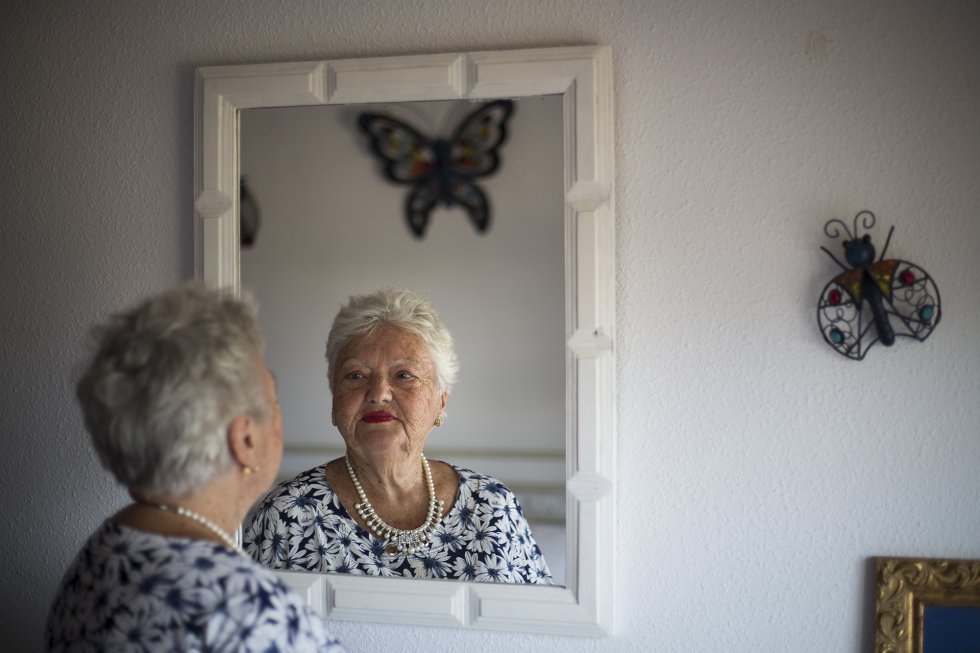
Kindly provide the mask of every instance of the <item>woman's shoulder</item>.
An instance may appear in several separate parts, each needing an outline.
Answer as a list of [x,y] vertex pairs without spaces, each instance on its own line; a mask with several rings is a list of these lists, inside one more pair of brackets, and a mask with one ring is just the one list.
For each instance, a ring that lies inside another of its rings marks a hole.
[[454,469],[459,476],[462,482],[468,482],[472,479],[476,480],[485,479],[490,479],[493,477],[474,471],[474,470],[451,463],[445,463]]
[[333,534],[347,516],[337,495],[326,479],[324,465],[319,465],[290,479],[279,483],[252,509],[244,521],[243,544],[246,551],[253,559],[258,560],[265,566],[275,568],[292,568],[292,563],[287,562],[296,551],[289,543],[296,538],[309,542],[315,531]]
[[171,564],[180,564],[201,555],[213,556],[217,562],[225,558],[231,561],[242,559],[240,555],[221,544],[207,540],[201,540],[148,532],[119,522],[112,517],[104,521],[90,536],[76,558],[75,563],[92,565],[109,562],[115,559],[128,559],[134,561],[152,561],[154,565]]
[[451,465],[459,477],[460,485],[480,490],[489,489],[504,494],[513,494],[502,482],[495,477],[455,465]]
[[[213,633],[242,639],[229,642],[236,649],[241,645],[250,650],[265,650],[288,634],[292,638],[330,645],[337,643],[316,619],[307,614],[307,608],[277,576],[238,553],[214,542],[166,536],[144,532],[107,520],[90,538],[68,573],[52,608],[48,625],[49,644],[54,648],[73,641],[84,631],[87,642],[99,649],[112,635],[111,629],[102,632],[96,624],[136,618],[133,606],[151,607],[141,618],[138,636],[148,642],[201,643]],[[207,622],[206,632],[199,630],[202,622]],[[166,602],[154,610],[154,601]],[[247,621],[249,629],[240,628]]]
[[324,463],[302,472],[291,478],[279,482],[272,487],[263,499],[262,504],[267,505],[277,500],[288,499],[298,496],[307,496],[319,498],[332,494],[333,490],[326,480]]

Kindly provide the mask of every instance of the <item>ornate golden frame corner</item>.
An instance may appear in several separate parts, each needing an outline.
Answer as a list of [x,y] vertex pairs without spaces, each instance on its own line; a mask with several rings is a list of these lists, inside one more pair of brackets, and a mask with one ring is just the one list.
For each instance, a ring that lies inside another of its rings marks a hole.
[[933,653],[923,650],[923,618],[925,605],[959,606],[980,608],[980,560],[959,560],[915,558],[876,557],[875,562],[875,611],[874,630],[875,634],[874,653]]

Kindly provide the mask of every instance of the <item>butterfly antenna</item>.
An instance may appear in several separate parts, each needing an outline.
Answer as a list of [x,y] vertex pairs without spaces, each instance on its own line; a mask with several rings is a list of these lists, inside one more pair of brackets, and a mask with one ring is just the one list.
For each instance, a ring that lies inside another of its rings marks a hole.
[[894,229],[894,224],[890,229],[887,236],[885,244],[881,252],[879,259],[879,261],[884,260],[886,251],[887,251]]
[[849,239],[854,239],[854,238],[847,226],[842,220],[834,218],[830,220],[825,224],[824,231],[827,236],[833,239],[838,238],[841,234],[840,228],[837,225],[843,228],[844,233],[846,233]]
[[821,246],[820,249],[824,251],[827,255],[845,271],[850,269],[842,263],[825,247]]
[[859,235],[858,221],[860,217],[864,216],[861,222],[861,226],[866,232],[872,228],[876,221],[875,215],[870,210],[863,210],[856,215],[854,219],[854,235],[855,239]]

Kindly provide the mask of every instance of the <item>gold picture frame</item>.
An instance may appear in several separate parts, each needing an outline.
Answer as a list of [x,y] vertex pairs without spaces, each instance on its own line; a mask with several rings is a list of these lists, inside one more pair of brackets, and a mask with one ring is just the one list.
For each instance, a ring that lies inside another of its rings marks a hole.
[[[924,637],[926,628],[927,609],[940,608],[967,609],[972,620],[974,610],[980,624],[980,560],[965,560],[877,557],[875,561],[875,615],[874,624],[875,640],[874,653],[937,653]],[[935,646],[940,650],[951,650],[945,647]]]

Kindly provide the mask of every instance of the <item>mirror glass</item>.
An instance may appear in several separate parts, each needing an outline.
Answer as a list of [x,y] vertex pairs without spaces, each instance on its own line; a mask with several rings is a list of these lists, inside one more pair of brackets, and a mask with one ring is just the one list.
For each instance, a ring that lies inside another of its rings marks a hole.
[[[331,619],[576,635],[604,635],[613,630],[616,545],[615,290],[615,233],[612,53],[607,46],[570,47],[204,67],[197,69],[195,99],[195,273],[207,285],[239,291],[243,282],[260,295],[262,320],[279,311],[299,311],[280,326],[268,325],[273,348],[284,347],[279,371],[292,441],[284,475],[314,465],[341,452],[336,433],[327,425],[330,405],[322,353],[325,334],[339,303],[349,295],[393,281],[369,278],[364,266],[400,259],[409,270],[397,282],[429,295],[460,342],[461,378],[449,399],[447,424],[430,437],[426,449],[441,459],[511,480],[529,510],[545,516],[551,466],[564,467],[555,487],[564,489],[565,558],[563,586],[439,581],[332,574],[276,572],[320,614]],[[501,150],[500,172],[480,181],[494,206],[490,232],[479,236],[456,209],[437,209],[424,241],[407,237],[401,206],[408,189],[381,183],[377,165],[352,127],[353,115],[367,105],[396,108],[423,130],[437,137],[452,127],[459,101],[480,102],[503,98],[516,100],[513,134]],[[320,249],[365,238],[372,254],[354,262],[361,267],[326,271],[336,283],[325,291],[311,281],[295,281],[269,295],[262,287],[273,273],[259,273],[259,248],[276,248],[277,233],[292,220],[321,217],[310,222],[315,232],[295,246],[279,245],[276,276],[325,265]],[[320,159],[319,166],[307,162],[271,190],[241,148],[258,147],[263,131],[252,132],[264,114],[284,108],[290,124],[305,120],[342,127],[337,135],[288,147],[277,136],[263,160]],[[514,178],[521,162],[546,154],[527,144],[534,137],[556,139],[560,130],[561,209],[560,228],[551,224],[549,176],[535,195],[517,190],[525,180]],[[241,167],[247,167],[262,219],[254,250],[240,250],[240,195]],[[359,184],[371,183],[370,190],[327,189],[319,186],[359,168]],[[490,373],[517,363],[537,360],[516,379],[489,380]],[[520,120],[540,112],[554,117],[551,126],[525,127]],[[333,201],[347,193],[357,209],[339,209]],[[533,245],[536,230],[553,233],[555,240]],[[544,439],[531,446],[522,438],[529,430]],[[560,300],[547,289],[551,282],[563,287]],[[545,544],[545,554],[555,568],[554,545]],[[311,109],[341,107],[321,118]],[[302,201],[304,185],[320,195]],[[550,444],[563,431],[562,447]],[[498,239],[504,249],[490,253]]]
[[461,206],[436,205],[423,238],[415,237],[406,223],[404,205],[411,186],[389,182],[356,121],[364,111],[392,116],[432,138],[449,138],[461,121],[480,105],[464,100],[245,109],[239,115],[240,172],[260,219],[254,237],[240,249],[241,286],[258,298],[270,369],[276,374],[283,413],[285,448],[281,478],[289,478],[343,454],[343,440],[330,420],[331,402],[324,355],[326,337],[336,311],[349,296],[388,287],[406,287],[429,297],[454,336],[461,372],[447,404],[447,421],[428,436],[426,456],[498,478],[516,494],[557,584],[565,584],[565,315],[563,97],[551,95],[516,98],[496,172],[475,181],[489,200],[491,215],[488,230],[479,234]]

